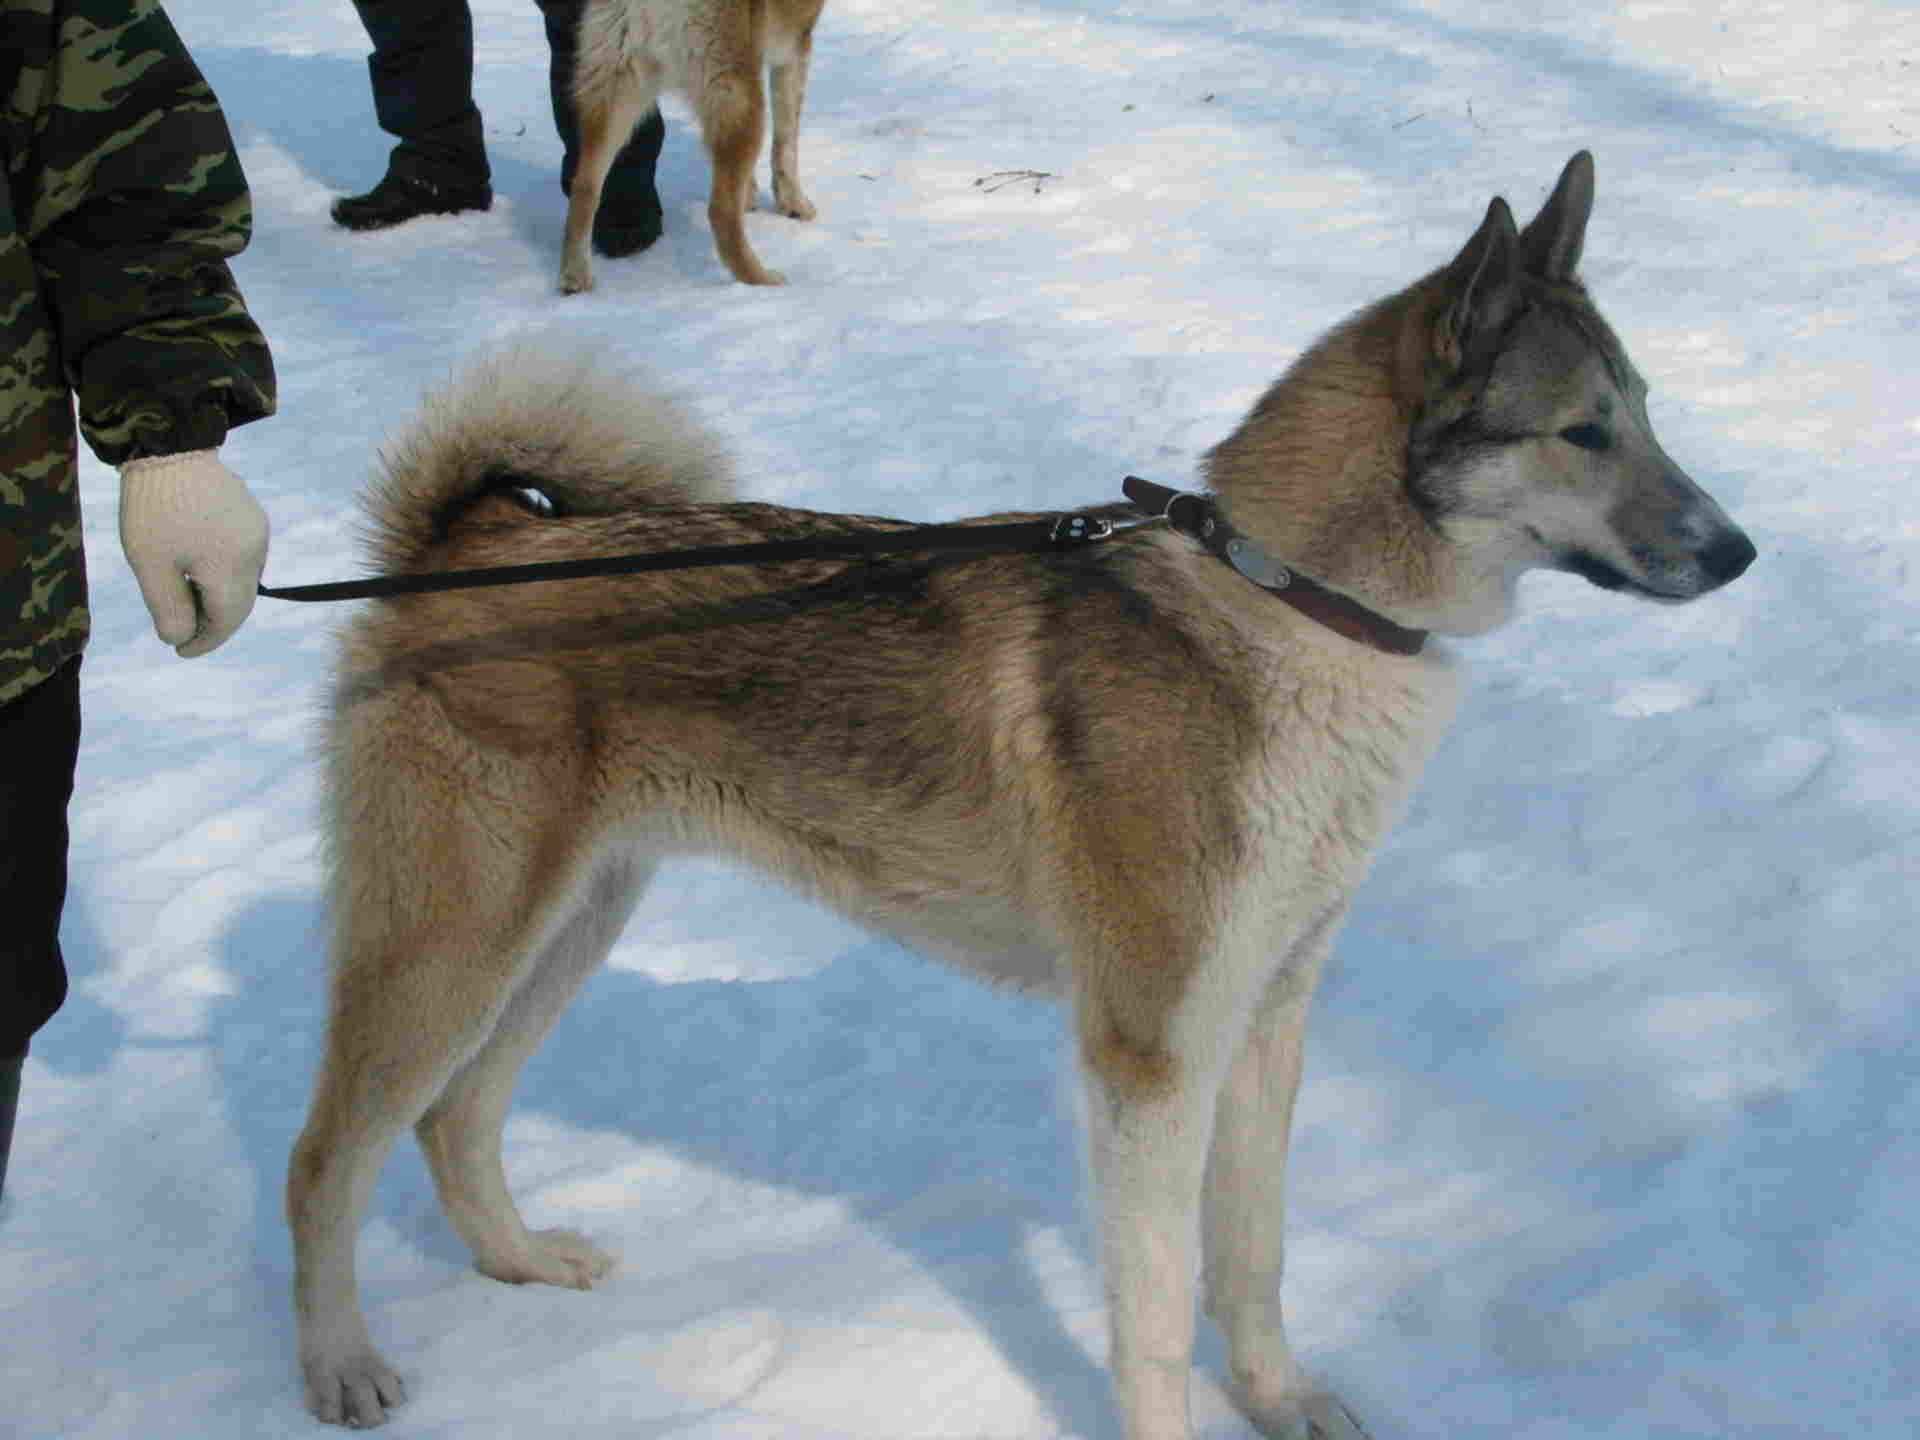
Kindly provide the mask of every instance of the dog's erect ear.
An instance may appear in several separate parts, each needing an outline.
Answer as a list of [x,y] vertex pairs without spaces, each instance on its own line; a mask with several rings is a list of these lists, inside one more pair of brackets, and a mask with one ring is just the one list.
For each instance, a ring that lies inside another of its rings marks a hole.
[[1550,197],[1519,237],[1523,265],[1528,272],[1556,282],[1571,279],[1578,265],[1594,198],[1594,166],[1591,154],[1583,149],[1569,159]]
[[1447,304],[1441,315],[1433,337],[1434,355],[1448,370],[1457,372],[1475,358],[1479,350],[1498,337],[1521,303],[1518,236],[1511,212],[1504,199],[1496,197],[1490,204],[1481,226],[1446,271]]

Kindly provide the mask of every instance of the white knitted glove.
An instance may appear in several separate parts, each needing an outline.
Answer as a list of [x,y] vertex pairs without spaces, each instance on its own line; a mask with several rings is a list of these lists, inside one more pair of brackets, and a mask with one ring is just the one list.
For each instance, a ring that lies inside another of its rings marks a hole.
[[136,458],[121,467],[120,534],[124,553],[135,575],[159,636],[183,657],[196,657],[219,647],[250,614],[268,550],[268,517],[241,480],[220,461],[217,450],[207,449],[165,456]]

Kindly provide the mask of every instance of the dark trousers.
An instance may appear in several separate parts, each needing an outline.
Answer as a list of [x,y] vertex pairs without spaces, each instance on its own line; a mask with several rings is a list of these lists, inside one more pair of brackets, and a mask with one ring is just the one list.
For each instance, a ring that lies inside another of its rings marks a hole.
[[[373,46],[369,67],[377,120],[383,130],[399,139],[389,165],[394,172],[442,185],[465,186],[490,181],[481,117],[472,97],[473,61],[473,20],[466,0],[353,0]],[[585,0],[540,0],[550,52],[550,93],[556,128],[564,147],[562,187],[570,183],[579,144],[572,92],[577,26]],[[617,158],[603,192],[609,205],[628,199],[653,201],[653,174],[665,133],[657,109],[642,121]]]
[[41,684],[0,707],[0,1063],[24,1053],[30,1038],[55,1012],[65,1000],[68,982],[57,936],[67,887],[68,814],[80,736],[79,663],[77,657]]

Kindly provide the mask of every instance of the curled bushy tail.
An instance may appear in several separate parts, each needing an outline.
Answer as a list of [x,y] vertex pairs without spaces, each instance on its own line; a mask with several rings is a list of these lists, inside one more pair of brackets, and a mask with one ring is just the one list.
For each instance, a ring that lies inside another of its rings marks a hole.
[[468,361],[448,382],[428,394],[415,418],[387,445],[365,498],[371,563],[382,574],[420,569],[430,549],[480,496],[507,488],[539,491],[562,514],[607,514],[655,505],[730,499],[734,488],[730,465],[718,440],[686,410],[632,374],[604,343],[539,331],[500,342]]

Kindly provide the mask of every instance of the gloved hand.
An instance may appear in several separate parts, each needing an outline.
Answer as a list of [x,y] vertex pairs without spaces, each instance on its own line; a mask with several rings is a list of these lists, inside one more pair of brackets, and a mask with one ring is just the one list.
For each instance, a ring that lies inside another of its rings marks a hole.
[[207,449],[165,456],[136,458],[121,467],[120,535],[125,556],[136,577],[159,636],[183,657],[197,657],[218,647],[240,626],[252,609],[268,551],[268,517],[241,480],[220,461],[217,450]]

